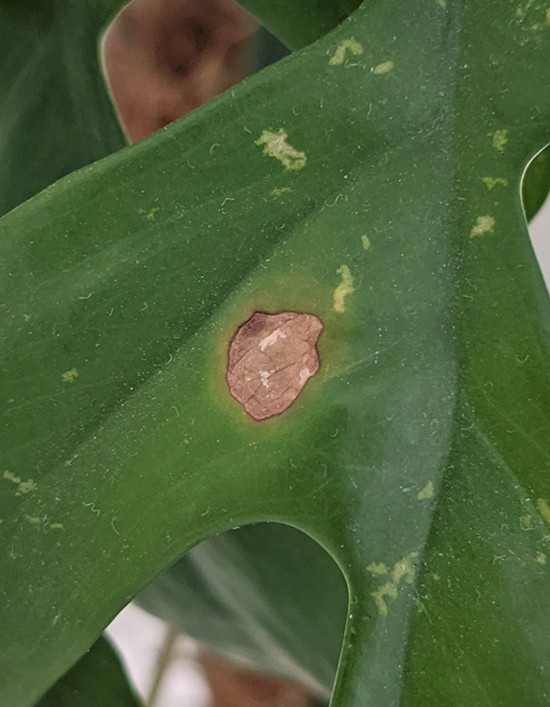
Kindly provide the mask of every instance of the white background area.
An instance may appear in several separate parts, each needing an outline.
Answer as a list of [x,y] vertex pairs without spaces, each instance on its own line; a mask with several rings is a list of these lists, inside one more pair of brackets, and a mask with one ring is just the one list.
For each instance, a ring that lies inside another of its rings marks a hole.
[[[170,629],[164,622],[149,614],[134,604],[129,604],[117,617],[107,629],[108,636],[121,657],[131,681],[144,704],[148,703],[160,655],[167,639]],[[210,703],[208,687],[195,660],[196,646],[192,640],[182,636],[178,640],[173,652],[173,656],[165,673],[157,697],[154,702],[154,707],[209,707]]]

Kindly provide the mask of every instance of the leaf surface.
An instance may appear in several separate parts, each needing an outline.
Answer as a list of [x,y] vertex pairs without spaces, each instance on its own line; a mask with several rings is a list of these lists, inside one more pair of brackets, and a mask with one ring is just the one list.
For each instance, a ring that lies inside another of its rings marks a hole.
[[[333,705],[543,705],[548,696],[550,503],[549,438],[548,298],[526,233],[519,185],[525,165],[548,142],[550,31],[543,2],[420,2],[411,7],[390,0],[366,3],[334,32],[148,139],[69,176],[0,220],[3,294],[1,305],[2,437],[2,562],[2,701],[15,707],[30,705],[89,646],[109,619],[154,576],[200,540],[235,526],[268,519],[288,523],[310,534],[337,560],[351,588],[348,620]],[[311,312],[325,324],[319,345],[321,369],[286,413],[262,423],[252,422],[229,394],[225,381],[226,354],[233,333],[255,310]]]

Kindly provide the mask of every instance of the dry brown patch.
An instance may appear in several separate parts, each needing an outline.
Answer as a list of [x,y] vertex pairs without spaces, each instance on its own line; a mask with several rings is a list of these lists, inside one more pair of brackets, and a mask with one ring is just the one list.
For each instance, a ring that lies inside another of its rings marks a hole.
[[229,346],[227,370],[227,381],[231,394],[254,420],[259,421],[281,414],[293,403],[308,381],[319,369],[319,359],[316,345],[323,328],[322,322],[313,314],[294,312],[282,312],[274,314],[256,312],[239,327]]

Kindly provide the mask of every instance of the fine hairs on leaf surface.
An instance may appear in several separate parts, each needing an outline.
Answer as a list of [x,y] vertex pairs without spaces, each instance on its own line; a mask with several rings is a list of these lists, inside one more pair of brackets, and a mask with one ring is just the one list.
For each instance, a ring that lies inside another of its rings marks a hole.
[[[342,599],[342,571],[350,591],[346,627],[331,705],[337,707],[387,706],[546,705],[550,695],[550,459],[549,302],[527,233],[520,191],[524,167],[550,141],[550,24],[543,0],[423,0],[413,3],[369,0],[329,32],[353,7],[318,0],[291,7],[286,1],[245,3],[279,36],[300,50],[182,119],[125,150],[97,67],[97,36],[121,4],[104,0],[20,3],[0,1],[1,110],[2,211],[15,207],[0,219],[1,541],[0,704],[32,706],[86,652],[112,617],[155,577],[201,541],[241,525],[246,529],[208,541],[150,586],[143,601],[164,603],[166,584],[179,566],[187,581],[216,594],[210,608],[227,620],[205,624],[210,645],[230,653],[228,609],[239,595],[258,599],[240,629],[236,653],[257,653],[257,665],[309,682],[321,696],[330,693],[341,620],[333,619],[330,641],[319,642],[316,606],[330,612],[332,598]],[[256,312],[310,312],[324,325],[318,344],[320,368],[285,412],[260,423],[251,419],[231,395],[226,382],[227,349],[237,328]],[[302,643],[292,639],[307,610],[306,594],[296,600],[304,614],[274,620],[276,606],[284,606],[288,572],[310,562],[320,578],[310,605],[311,632]],[[534,183],[531,213],[544,197],[545,170]],[[276,521],[304,532],[325,549],[296,540],[296,530],[258,521]],[[280,549],[276,565],[267,563],[269,547]]]

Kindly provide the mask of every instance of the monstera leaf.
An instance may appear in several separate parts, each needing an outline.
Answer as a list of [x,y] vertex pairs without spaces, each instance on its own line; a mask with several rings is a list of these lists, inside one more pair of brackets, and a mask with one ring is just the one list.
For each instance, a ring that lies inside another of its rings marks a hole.
[[[542,0],[367,1],[331,32],[309,45],[349,8],[318,0],[294,6],[257,1],[258,13],[280,37],[306,47],[148,139],[73,173],[3,216],[1,228],[2,522],[1,704],[31,706],[81,656],[124,604],[190,548],[222,531],[260,521],[277,521],[304,532],[326,550],[340,567],[350,591],[346,625],[332,705],[544,705],[549,693],[550,611],[549,304],[525,225],[520,189],[524,167],[550,140],[550,19]],[[100,83],[87,32],[101,28],[117,3],[14,3],[3,1],[3,47],[18,45],[17,29],[25,27],[26,46],[6,53],[7,103],[2,105],[3,155],[18,140],[17,162],[2,160],[7,208],[77,165],[114,149],[120,136],[104,95],[97,96],[98,127],[81,115]],[[315,625],[302,642],[294,640],[292,627],[334,609],[331,634],[341,626],[342,577],[317,565],[310,604],[297,600],[299,618],[282,615],[279,627],[269,617],[281,600],[251,608],[250,636],[261,629],[267,637],[257,663],[268,664],[273,644],[287,652],[272,669],[297,674],[326,694],[333,676],[335,635],[318,642]],[[197,585],[218,588],[217,608],[241,599],[301,584],[284,580],[297,566],[293,532],[271,526],[262,544],[260,526],[247,528],[257,555],[280,540],[294,551],[280,551],[270,583],[228,553],[224,572],[215,574],[224,545],[196,549]],[[50,75],[57,89],[37,94],[62,108],[41,122],[42,99],[24,113],[38,136],[26,154],[16,105],[33,73]],[[53,126],[71,124],[80,114],[83,152],[49,163]],[[44,66],[65,48],[64,78]],[[207,640],[223,649],[228,645],[225,622]],[[70,57],[80,52],[85,83]],[[10,197],[11,171],[21,183]],[[223,596],[225,577],[236,580]],[[247,648],[246,630],[236,649]],[[34,160],[42,166],[35,182]]]

